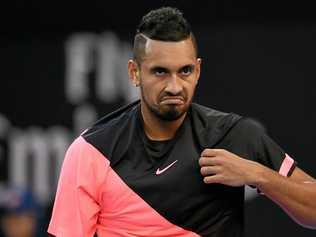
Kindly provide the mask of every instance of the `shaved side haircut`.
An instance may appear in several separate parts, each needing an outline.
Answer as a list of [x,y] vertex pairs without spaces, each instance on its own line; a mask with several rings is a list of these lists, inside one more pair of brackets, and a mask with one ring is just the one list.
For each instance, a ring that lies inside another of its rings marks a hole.
[[164,41],[169,42],[177,42],[191,38],[194,47],[196,52],[196,57],[198,54],[198,50],[195,38],[191,30],[191,27],[187,21],[183,16],[182,12],[175,8],[167,7],[163,7],[158,9],[151,11],[143,17],[139,25],[138,26],[136,34],[134,38],[133,55],[135,61],[139,64],[142,62],[143,57],[145,53],[145,49],[146,43],[148,39]]

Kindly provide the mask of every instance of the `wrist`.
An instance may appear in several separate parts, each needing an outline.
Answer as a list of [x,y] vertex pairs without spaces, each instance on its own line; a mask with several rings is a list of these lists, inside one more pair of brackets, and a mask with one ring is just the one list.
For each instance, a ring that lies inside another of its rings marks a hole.
[[255,162],[253,162],[253,166],[251,174],[252,174],[249,180],[248,186],[249,185],[254,186],[258,188],[262,187],[266,182],[267,184],[267,178],[266,180],[267,173],[269,170],[264,166],[259,163]]

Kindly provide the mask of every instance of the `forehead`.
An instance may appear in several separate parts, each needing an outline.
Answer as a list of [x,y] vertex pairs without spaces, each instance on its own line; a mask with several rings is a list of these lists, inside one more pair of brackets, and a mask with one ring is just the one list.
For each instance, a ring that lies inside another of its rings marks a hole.
[[145,54],[143,58],[143,63],[142,61],[143,66],[148,67],[159,66],[168,68],[179,67],[190,64],[194,64],[196,61],[196,53],[191,38],[189,38],[182,41],[176,42],[168,42],[156,40],[148,39],[145,46]]

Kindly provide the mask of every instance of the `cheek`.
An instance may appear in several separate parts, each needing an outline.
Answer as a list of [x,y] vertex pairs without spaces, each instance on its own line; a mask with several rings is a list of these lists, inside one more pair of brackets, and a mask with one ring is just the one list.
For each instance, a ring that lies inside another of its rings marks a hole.
[[147,82],[145,83],[141,83],[142,97],[143,97],[149,102],[153,102],[156,100],[158,93],[157,95],[157,90],[156,85],[153,84],[155,83],[151,83]]
[[143,95],[146,96],[147,99],[156,100],[160,97],[158,96],[162,93],[163,89],[164,88],[162,83],[156,82],[154,80],[150,81],[148,80],[146,83],[142,82]]
[[196,86],[196,84],[197,83],[193,82],[188,84],[184,87],[184,91],[185,90],[189,100],[194,94]]

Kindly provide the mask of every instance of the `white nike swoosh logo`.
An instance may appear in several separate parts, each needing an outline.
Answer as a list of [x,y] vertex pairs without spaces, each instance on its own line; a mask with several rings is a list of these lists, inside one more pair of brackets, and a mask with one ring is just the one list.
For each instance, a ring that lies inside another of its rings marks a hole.
[[167,170],[177,162],[179,160],[175,160],[175,161],[163,169],[161,171],[159,167],[156,171],[156,175],[160,175],[161,174]]

